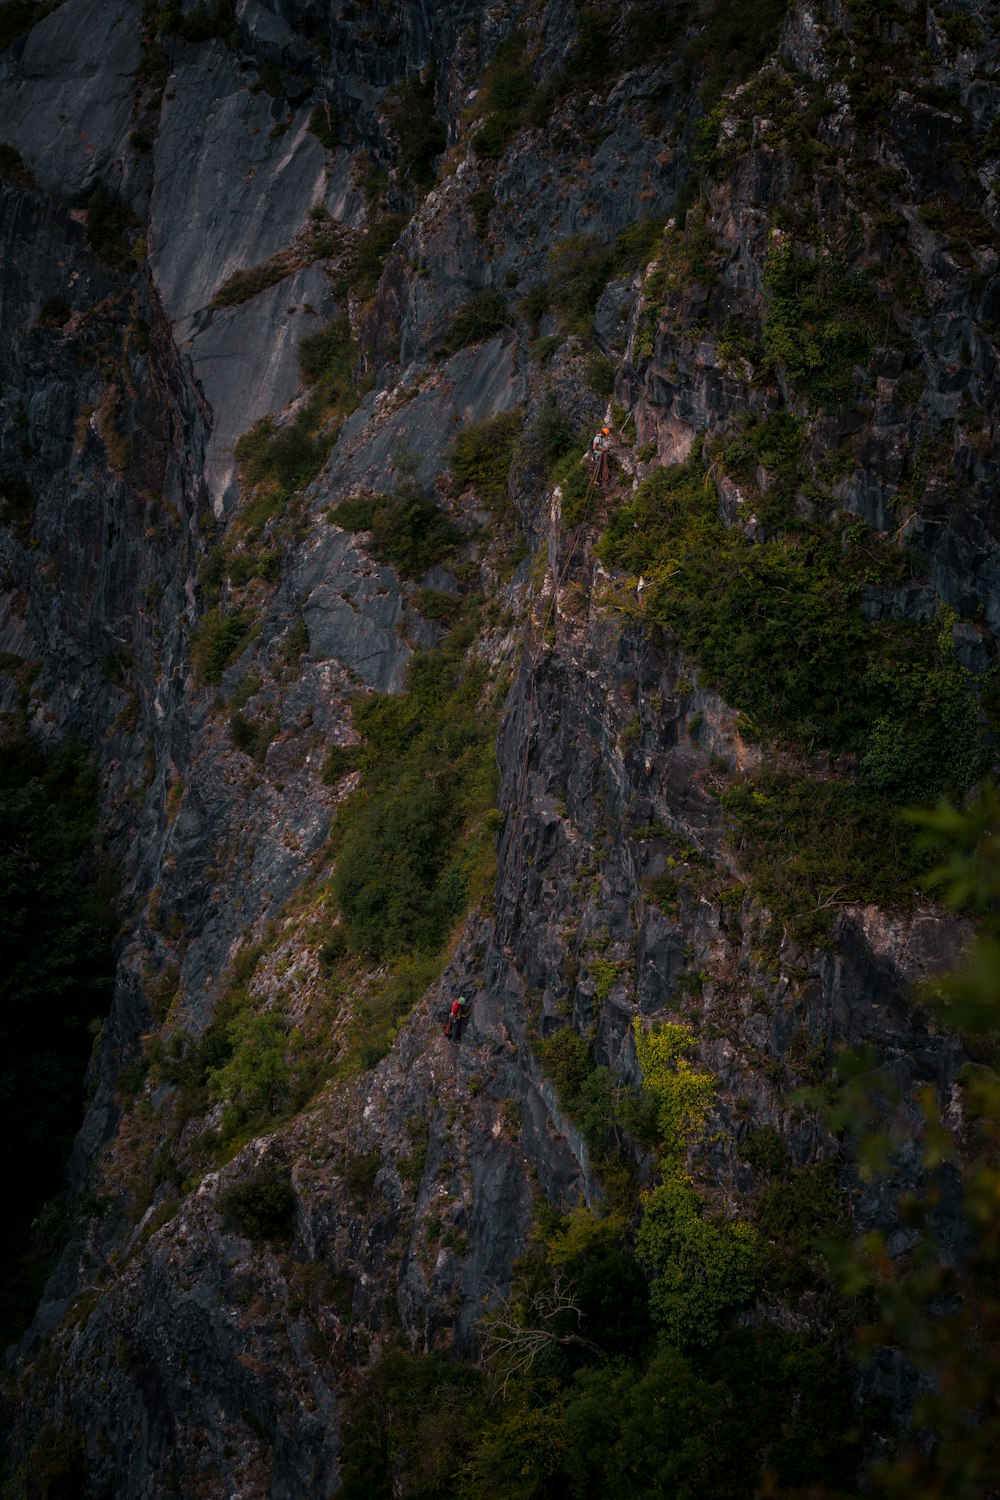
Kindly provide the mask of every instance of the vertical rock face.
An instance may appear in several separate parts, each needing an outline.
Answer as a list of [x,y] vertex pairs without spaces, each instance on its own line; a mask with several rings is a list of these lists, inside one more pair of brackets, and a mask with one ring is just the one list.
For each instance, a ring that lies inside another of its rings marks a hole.
[[[116,998],[91,1064],[89,1109],[70,1166],[77,1226],[10,1366],[8,1471],[18,1474],[47,1423],[80,1435],[93,1494],[306,1497],[338,1492],[344,1395],[390,1337],[474,1358],[483,1305],[506,1292],[538,1205],[604,1201],[588,1141],[539,1062],[536,1043],[570,1024],[623,1083],[640,1083],[633,1022],[673,1016],[696,1027],[700,1060],[719,1080],[717,1133],[697,1165],[700,1185],[728,1206],[755,1182],[737,1147],[755,1125],[780,1130],[798,1167],[832,1153],[832,1137],[788,1095],[842,1044],[877,1047],[900,1086],[902,1118],[915,1129],[924,1082],[948,1098],[962,1051],[907,1001],[912,980],[957,960],[963,925],[927,905],[889,913],[863,900],[838,900],[829,941],[808,949],[772,921],[723,825],[722,787],[767,765],[769,752],[669,636],[606,604],[611,581],[592,544],[634,483],[781,409],[795,414],[816,485],[791,503],[899,534],[922,558],[919,581],[865,595],[868,619],[929,618],[946,602],[959,661],[980,680],[994,665],[1000,617],[996,401],[996,106],[1000,92],[985,19],[979,48],[948,49],[927,13],[939,105],[896,88],[875,148],[837,71],[846,36],[836,8],[793,4],[774,61],[715,105],[693,163],[699,7],[670,49],[590,73],[569,5],[324,6],[307,1],[180,9],[171,34],[139,4],[65,0],[0,57],[0,475],[24,478],[32,514],[0,520],[0,713],[48,741],[79,736],[99,760],[104,838],[123,872]],[[436,971],[361,964],[340,971],[328,890],[340,845],[330,823],[358,787],[356,705],[404,689],[414,655],[442,643],[450,602],[486,598],[469,663],[483,672],[482,717],[499,698],[496,888],[458,923]],[[807,224],[884,298],[838,399],[812,403],[776,350],[772,257]],[[226,1134],[225,1041],[247,1013],[280,1019],[298,1070],[295,1091]],[[555,418],[590,436],[614,391],[623,438],[621,486],[574,517],[538,435]],[[434,565],[410,566],[336,507],[416,491],[449,512],[459,539]],[[458,432],[515,413],[526,429],[500,503],[448,469]],[[530,93],[555,80],[544,123],[520,99],[507,138],[474,148],[484,109],[498,110],[495,59],[526,34]],[[420,84],[443,129],[426,192],[404,162],[398,86]],[[346,318],[354,409],[310,373],[299,342]],[[232,1191],[269,1173],[292,1186],[292,1208],[273,1237],[245,1232]],[[956,144],[972,132],[981,216],[947,228],[918,205],[953,199]],[[720,510],[752,538],[771,480],[764,457],[742,482],[718,466]],[[843,1170],[858,1225],[903,1234],[893,1197],[862,1184],[850,1163]],[[409,995],[378,1058],[358,1048],[388,976]],[[235,444],[261,420],[300,465],[287,483]],[[658,235],[696,171],[708,182],[696,223]],[[796,112],[812,108],[823,174],[793,152]],[[441,1014],[457,993],[473,1001],[462,1044],[444,1039]],[[464,339],[454,329],[482,292],[493,312]],[[645,272],[629,234],[652,220]],[[635,16],[626,6],[608,34],[623,48]],[[340,140],[310,131],[327,104]],[[631,1142],[637,1176],[648,1183],[653,1159]],[[920,1181],[917,1155],[901,1166],[901,1187]]]

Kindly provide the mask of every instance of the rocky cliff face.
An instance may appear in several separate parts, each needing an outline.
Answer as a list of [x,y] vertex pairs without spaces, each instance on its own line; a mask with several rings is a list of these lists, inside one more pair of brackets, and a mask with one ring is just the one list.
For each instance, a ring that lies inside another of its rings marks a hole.
[[[822,1119],[789,1098],[846,1044],[875,1046],[900,1085],[900,1117],[916,1129],[924,1083],[951,1102],[962,1050],[907,1001],[912,979],[956,960],[965,930],[926,901],[881,907],[834,889],[827,936],[808,942],[770,913],[719,799],[773,764],[844,772],[821,748],[755,734],[672,635],[643,617],[641,596],[594,547],[613,510],[656,470],[705,454],[727,522],[762,540],[779,479],[766,453],[738,466],[724,445],[782,410],[801,434],[790,507],[828,525],[845,516],[909,546],[916,559],[906,580],[865,586],[869,621],[946,619],[958,658],[988,708],[1000,607],[996,504],[996,38],[984,9],[959,27],[920,5],[879,23],[883,57],[843,6],[791,5],[767,61],[720,79],[697,44],[714,12],[576,11],[569,5],[326,6],[311,3],[167,8],[63,0],[0,56],[3,473],[24,478],[0,525],[0,711],[46,739],[81,736],[100,762],[104,838],[123,872],[116,1000],[94,1053],[89,1107],[69,1171],[79,1222],[10,1367],[8,1471],[30,1484],[33,1443],[49,1423],[77,1436],[93,1494],[300,1497],[338,1492],[344,1396],[390,1338],[475,1358],[482,1305],[506,1292],[539,1205],[607,1202],[592,1144],[540,1061],[539,1041],[571,1026],[624,1084],[640,1083],[633,1021],[684,1020],[718,1086],[714,1134],[690,1167],[706,1196],[731,1211],[759,1182],[739,1147],[760,1126],[779,1131],[797,1168],[836,1154]],[[370,694],[401,694],[414,656],[447,640],[448,609],[481,608],[467,651],[482,676],[481,715],[497,714],[496,887],[458,921],[435,969],[346,955],[329,889],[338,856],[337,809],[360,793],[354,713]],[[433,497],[460,529],[450,554],[415,575],[335,507],[409,486]],[[211,1087],[240,1016],[272,1017],[293,1060],[284,1086],[232,1125],[225,1089]],[[614,486],[575,505],[544,455],[544,422],[593,431],[616,398],[622,436]],[[511,463],[493,426],[503,502],[449,464],[457,434],[512,413],[526,434]],[[301,340],[333,324],[349,330],[353,396],[317,410]],[[782,324],[780,257],[837,262],[836,290],[804,323]],[[863,1183],[848,1159],[841,1171],[856,1222],[910,1248],[891,1193]],[[292,1188],[273,1235],[249,1233],[232,1191],[263,1175]],[[289,480],[237,442],[249,430],[313,446]],[[473,1000],[461,1046],[447,1043],[438,1021],[455,993]],[[405,153],[432,113],[439,122],[426,183]],[[390,1004],[389,1034],[367,1055],[364,1028]],[[626,1147],[639,1183],[653,1179],[648,1147]],[[907,1406],[906,1377],[882,1371],[890,1401]],[[586,52],[587,26],[599,26],[599,65]],[[632,225],[655,225],[633,255]],[[897,1185],[920,1181],[916,1152]]]

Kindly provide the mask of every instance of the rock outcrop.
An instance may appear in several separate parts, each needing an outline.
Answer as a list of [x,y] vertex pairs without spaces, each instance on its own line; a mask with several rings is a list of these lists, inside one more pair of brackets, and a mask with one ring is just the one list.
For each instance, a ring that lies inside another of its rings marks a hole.
[[[591,1145],[539,1061],[537,1042],[570,1024],[623,1083],[639,1084],[634,1018],[685,1020],[719,1086],[714,1136],[693,1166],[700,1188],[730,1209],[756,1182],[738,1147],[755,1126],[778,1130],[798,1167],[835,1153],[828,1127],[789,1096],[843,1045],[876,1048],[900,1088],[900,1119],[916,1131],[924,1083],[947,1103],[964,1055],[907,997],[913,980],[957,961],[967,927],[924,900],[899,910],[840,900],[826,942],[809,947],[770,918],[727,831],[719,794],[774,755],[667,634],[608,604],[613,581],[593,550],[611,500],[575,520],[530,440],[514,458],[503,506],[448,473],[457,434],[514,412],[529,434],[553,411],[580,433],[611,414],[622,431],[619,501],[640,480],[783,408],[800,420],[815,490],[791,502],[893,534],[920,556],[918,581],[865,596],[868,619],[929,619],[946,603],[958,658],[979,683],[995,668],[1000,613],[997,454],[996,66],[983,14],[979,47],[951,47],[926,11],[937,104],[902,77],[873,138],[843,59],[852,42],[839,6],[797,0],[770,63],[703,111],[696,13],[671,49],[588,76],[566,3],[325,8],[308,0],[178,9],[173,34],[137,0],[64,0],[0,56],[0,304],[1,472],[24,475],[33,514],[0,524],[0,712],[50,742],[78,736],[99,761],[103,838],[122,871],[115,999],[91,1061],[90,1100],[68,1173],[79,1214],[32,1327],[9,1357],[7,1469],[16,1475],[47,1423],[80,1436],[94,1495],[325,1496],[338,1492],[344,1395],[390,1337],[474,1359],[483,1304],[506,1293],[541,1197],[558,1206],[605,1201]],[[496,891],[459,922],[429,987],[422,980],[382,1057],[360,1060],[353,1031],[386,976],[374,963],[330,980],[332,824],[358,785],[353,710],[371,694],[401,694],[414,656],[445,638],[435,600],[486,600],[469,656],[484,673],[483,717],[499,699]],[[847,359],[843,399],[812,403],[774,351],[772,257],[812,236],[876,291],[864,355]],[[279,1016],[319,1061],[309,1089],[218,1145],[225,1104],[204,1091],[191,1107],[182,1062],[225,1027],[236,988],[255,1014]],[[447,511],[460,536],[452,555],[413,579],[381,555],[374,534],[338,523],[335,507],[412,486]],[[559,77],[544,125],[525,112],[490,151],[471,145],[500,55],[523,32],[532,92]],[[340,317],[349,322],[356,404],[313,419],[298,345]],[[250,482],[233,448],[258,423],[326,447],[304,483]],[[426,82],[444,141],[427,191],[400,165],[399,86]],[[292,1185],[291,1219],[271,1240],[242,1233],[231,1192],[264,1172]],[[864,1183],[849,1160],[841,1168],[856,1224],[906,1238],[894,1194]],[[755,536],[752,506],[771,481],[761,462],[750,483],[718,472],[725,518]],[[473,296],[492,292],[494,323],[463,345],[449,336]],[[559,293],[553,250],[568,244],[594,285]],[[460,1047],[442,1036],[443,1010],[457,992],[473,1001]],[[658,235],[698,176],[705,190],[689,224]],[[607,33],[624,48],[642,7],[623,7]],[[946,224],[947,205],[975,182],[978,206]],[[390,222],[370,285],[356,267]],[[339,143],[312,133],[325,106],[341,121]],[[658,233],[630,260],[628,231],[649,220]],[[630,1143],[637,1180],[652,1180],[649,1148]],[[918,1185],[923,1163],[913,1152],[896,1187]],[[238,622],[208,662],[211,631]],[[674,871],[672,900],[652,893]]]

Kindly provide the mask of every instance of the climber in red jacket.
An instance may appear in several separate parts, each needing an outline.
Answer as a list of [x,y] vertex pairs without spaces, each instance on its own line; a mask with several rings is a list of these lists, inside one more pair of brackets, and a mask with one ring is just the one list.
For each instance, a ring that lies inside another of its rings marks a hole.
[[464,996],[455,1000],[451,1007],[449,1017],[444,1029],[446,1037],[456,1042],[460,1041],[462,1028],[467,1014],[466,1010],[467,1002]]

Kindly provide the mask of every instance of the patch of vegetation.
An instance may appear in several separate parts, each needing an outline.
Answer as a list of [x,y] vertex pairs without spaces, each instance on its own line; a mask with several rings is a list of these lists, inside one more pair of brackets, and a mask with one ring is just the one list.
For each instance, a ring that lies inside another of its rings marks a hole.
[[0,8],[0,54],[7,50],[13,42],[31,31],[38,22],[57,8],[61,0],[7,0]]
[[530,63],[528,59],[526,41],[521,33],[515,33],[503,43],[486,71],[476,108],[482,122],[472,134],[472,146],[478,156],[488,158],[499,158],[512,139],[527,121],[527,109],[532,98],[533,88]]
[[229,612],[216,608],[204,612],[192,645],[192,662],[195,673],[201,682],[212,685],[218,685],[226,668],[231,664],[249,641],[253,630],[253,624],[247,612],[240,610]]
[[453,558],[463,536],[433,499],[414,482],[404,482],[393,495],[375,495],[343,501],[328,512],[330,519],[347,530],[369,532],[367,548],[377,559],[394,567],[403,577],[418,580],[431,568]]
[[315,106],[310,115],[309,128],[311,132],[328,151],[335,151],[341,143],[342,121],[339,110],[328,99],[323,104]]
[[[937,627],[897,622],[869,625],[860,613],[861,588],[877,580],[888,582],[908,575],[910,560],[862,526],[848,521],[835,530],[795,519],[773,539],[756,543],[721,521],[714,485],[696,459],[684,467],[656,471],[612,517],[598,549],[603,560],[646,577],[646,621],[666,626],[701,664],[703,683],[716,683],[728,701],[745,711],[745,728],[751,733],[779,733],[798,742],[860,752],[865,780],[902,801],[966,789],[981,773],[974,698],[950,644],[950,620],[944,616]],[[919,763],[907,750],[911,735],[919,745]]]
[[722,794],[730,838],[749,868],[751,889],[777,922],[785,924],[802,942],[817,944],[825,941],[839,906],[857,900],[892,906],[912,900],[932,860],[919,846],[912,828],[885,796],[850,781],[821,779],[801,772],[765,773]]
[[440,345],[442,353],[450,355],[469,345],[485,341],[513,325],[513,318],[501,294],[493,289],[485,289],[473,294],[462,306],[454,317]]
[[340,296],[349,290],[354,292],[363,300],[370,298],[376,290],[386,261],[409,220],[410,215],[403,213],[390,213],[375,218],[354,248],[342,278],[335,288]]
[[854,365],[866,363],[875,341],[876,297],[873,285],[863,276],[849,272],[843,256],[837,252],[809,255],[797,251],[789,238],[773,242],[764,263],[764,283],[767,296],[763,333],[764,345],[774,366],[783,369],[792,386],[823,408],[831,408],[850,399],[855,385]]
[[522,408],[515,408],[491,419],[467,425],[456,437],[449,454],[449,466],[453,483],[459,491],[472,487],[482,502],[507,521],[513,508],[509,493],[509,477],[514,456],[523,426]]
[[218,288],[214,294],[210,305],[214,310],[242,304],[285,279],[297,269],[297,261],[284,250],[253,267],[233,272]]
[[86,214],[86,231],[89,244],[96,255],[108,265],[126,272],[134,269],[137,264],[125,237],[129,231],[138,227],[138,221],[127,204],[113,197],[100,181],[92,191],[87,201]]
[[354,705],[354,724],[363,738],[361,788],[337,813],[333,831],[337,859],[332,888],[351,948],[374,960],[437,956],[455,920],[470,901],[481,899],[494,858],[493,837],[484,827],[485,813],[495,800],[496,774],[492,735],[494,709],[484,710],[485,674],[481,667],[466,667],[462,638],[411,661],[407,691],[403,695],[373,698]]
[[67,746],[47,754],[26,738],[0,744],[0,961],[4,978],[0,991],[0,1148],[8,1213],[0,1255],[0,1342],[7,1343],[29,1320],[65,1227],[55,1206],[43,1212],[43,1203],[60,1190],[63,1169],[84,1112],[84,1076],[96,1030],[110,1006],[114,968],[106,890],[92,850],[97,814],[97,779],[93,768],[77,747]]
[[400,170],[420,186],[427,187],[434,181],[434,161],[445,149],[447,141],[444,124],[435,112],[435,76],[431,70],[425,80],[411,79],[398,86],[386,99],[383,109],[398,145]]
[[45,298],[40,307],[39,322],[44,326],[52,328],[61,328],[68,320],[71,314],[69,305],[65,298],[57,295]]
[[494,194],[491,188],[485,187],[476,190],[469,195],[469,206],[473,219],[477,236],[482,239],[487,239],[489,231],[489,219],[496,202]]
[[269,714],[257,720],[249,719],[238,707],[230,714],[229,727],[233,742],[237,748],[258,762],[263,762],[268,748],[278,733],[279,726],[277,717]]
[[297,1201],[290,1177],[287,1173],[274,1168],[262,1168],[245,1181],[237,1183],[220,1195],[220,1209],[234,1220],[240,1233],[253,1242],[266,1241],[277,1244],[290,1244],[295,1230]]
[[465,601],[458,595],[435,589],[426,588],[418,590],[414,595],[412,602],[417,611],[428,621],[450,628],[461,618],[465,608]]
[[257,496],[240,521],[253,540],[268,519],[285,506],[293,494],[307,487],[320,472],[336,439],[340,421],[355,407],[365,388],[353,382],[355,351],[347,319],[338,319],[302,340],[300,347],[300,372],[311,395],[292,420],[279,428],[271,417],[263,418],[238,440],[234,448],[244,485],[257,488]]
[[0,519],[11,526],[19,542],[26,546],[34,525],[37,503],[33,490],[23,474],[14,472],[0,476]]
[[[32,189],[36,186],[33,176],[25,166],[20,152],[12,146],[0,140],[0,175],[5,175],[12,178],[24,187]],[[0,8],[0,18],[4,15],[11,7],[8,5]]]
[[358,747],[332,744],[327,747],[321,771],[321,778],[326,785],[336,785],[358,767]]

